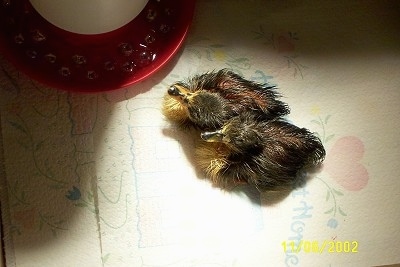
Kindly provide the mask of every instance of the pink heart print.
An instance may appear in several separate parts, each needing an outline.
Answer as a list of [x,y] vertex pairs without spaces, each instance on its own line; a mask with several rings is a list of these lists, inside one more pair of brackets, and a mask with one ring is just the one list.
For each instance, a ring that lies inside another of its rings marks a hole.
[[278,52],[282,53],[285,52],[291,52],[295,50],[295,46],[292,41],[287,38],[287,37],[280,35],[278,38],[277,43],[278,41]]
[[358,191],[362,189],[367,185],[369,178],[368,172],[361,162],[365,151],[363,142],[359,138],[352,136],[346,136],[337,140],[327,155],[324,165],[324,170],[339,184],[344,188],[350,191]]

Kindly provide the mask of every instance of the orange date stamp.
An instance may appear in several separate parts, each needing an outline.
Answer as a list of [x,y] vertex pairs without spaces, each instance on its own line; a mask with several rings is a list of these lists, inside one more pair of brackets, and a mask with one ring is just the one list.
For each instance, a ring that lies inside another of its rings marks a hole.
[[292,240],[293,241],[284,241],[281,243],[284,253],[320,253],[318,254],[327,253],[358,253],[358,241],[346,241],[326,240],[322,241],[310,240],[301,240],[296,242]]

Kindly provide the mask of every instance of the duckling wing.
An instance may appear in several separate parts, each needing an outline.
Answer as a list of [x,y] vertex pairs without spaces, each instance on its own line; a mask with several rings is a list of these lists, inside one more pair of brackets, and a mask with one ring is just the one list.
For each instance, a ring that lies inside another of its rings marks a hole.
[[[318,137],[305,128],[301,128],[286,121],[282,120],[277,120],[266,123],[264,127],[264,138],[269,145],[274,145],[276,151],[273,154],[276,158],[282,162],[296,163],[300,165],[304,162],[308,162],[310,159],[319,159],[315,161],[321,161],[324,159],[325,153],[324,147]],[[273,151],[268,151],[268,153],[272,153]]]
[[282,96],[276,91],[276,87],[268,84],[261,84],[245,79],[241,76],[227,69],[223,69],[216,72],[210,72],[195,76],[189,81],[188,86],[192,91],[201,90],[205,90],[216,93],[220,95],[231,103],[231,108],[237,115],[244,111],[254,111],[259,113],[267,118],[273,118],[283,116],[290,113],[290,107],[286,104],[278,99]]
[[[315,166],[323,161],[325,156],[325,150],[319,138],[306,129],[298,127],[283,120],[275,120],[271,121],[264,121],[251,124],[254,130],[262,134],[260,140],[262,149],[261,153],[257,152],[253,153],[250,150],[243,158],[238,167],[230,166],[234,172],[243,177],[245,177],[260,190],[269,190],[281,187],[291,186],[297,183],[302,170],[306,167]],[[245,125],[250,125],[247,121],[252,117],[248,117]]]

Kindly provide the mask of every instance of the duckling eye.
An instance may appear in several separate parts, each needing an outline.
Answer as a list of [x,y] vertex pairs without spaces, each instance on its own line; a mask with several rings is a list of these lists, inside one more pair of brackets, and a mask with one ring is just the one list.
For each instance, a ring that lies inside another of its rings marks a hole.
[[[179,88],[179,86],[175,85],[173,85],[169,87],[167,93],[171,96],[175,97],[179,97],[179,98],[184,100],[192,95],[192,93],[188,92],[187,89],[183,88]],[[187,102],[189,101],[184,101]]]

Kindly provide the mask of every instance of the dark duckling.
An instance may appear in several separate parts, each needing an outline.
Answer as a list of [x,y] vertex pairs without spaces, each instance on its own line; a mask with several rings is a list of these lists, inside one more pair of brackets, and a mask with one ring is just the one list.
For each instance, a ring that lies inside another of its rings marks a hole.
[[203,130],[219,128],[229,119],[245,111],[250,111],[256,113],[259,118],[263,120],[269,120],[289,114],[290,110],[287,104],[279,100],[280,96],[273,85],[262,84],[247,80],[235,73],[226,69],[215,72],[210,72],[192,77],[188,82],[178,82],[172,85],[168,90],[163,103],[163,113],[169,119],[183,126],[194,126]]
[[325,158],[325,150],[320,140],[307,129],[298,127],[281,119],[266,121],[259,120],[253,113],[244,113],[232,118],[224,124],[222,128],[211,132],[202,132],[201,138],[207,142],[202,143],[196,150],[197,163],[205,172],[208,178],[221,187],[228,187],[243,183],[253,184],[260,191],[281,189],[295,186],[301,173],[305,168],[318,166]]

